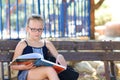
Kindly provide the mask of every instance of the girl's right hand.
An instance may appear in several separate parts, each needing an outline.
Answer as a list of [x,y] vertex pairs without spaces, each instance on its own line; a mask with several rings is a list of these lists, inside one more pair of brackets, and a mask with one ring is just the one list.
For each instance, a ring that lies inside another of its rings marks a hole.
[[29,63],[31,64],[23,65],[11,65],[11,69],[20,70],[28,70],[34,68],[33,63]]
[[33,63],[29,63],[31,64],[23,65],[22,66],[25,71],[26,70],[32,69],[33,65]]

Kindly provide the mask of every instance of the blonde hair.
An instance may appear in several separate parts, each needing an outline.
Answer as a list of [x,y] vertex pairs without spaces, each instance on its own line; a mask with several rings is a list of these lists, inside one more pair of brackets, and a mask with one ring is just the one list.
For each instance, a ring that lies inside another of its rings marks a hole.
[[[26,27],[29,26],[30,20],[37,20],[43,23],[44,26],[44,21],[41,15],[37,14],[33,14],[29,16],[27,20]],[[28,38],[29,37],[29,33],[28,32],[26,38]]]
[[30,20],[35,20],[42,21],[43,25],[44,23],[44,21],[41,15],[37,14],[33,14],[30,16],[29,17],[27,21],[27,25],[29,25]]

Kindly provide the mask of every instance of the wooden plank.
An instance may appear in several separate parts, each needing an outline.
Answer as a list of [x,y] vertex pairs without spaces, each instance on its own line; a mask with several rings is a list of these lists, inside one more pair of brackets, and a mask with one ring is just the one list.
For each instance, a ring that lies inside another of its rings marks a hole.
[[5,51],[14,50],[18,42],[18,40],[0,40],[0,49],[1,51]]
[[64,49],[73,50],[119,50],[120,46],[120,42],[118,41],[83,41],[85,42],[81,41],[52,41],[52,42],[58,50],[66,50]]
[[2,54],[0,52],[0,62],[10,62],[12,60],[13,54],[14,53],[10,53]]
[[[97,52],[60,52],[60,54],[62,54],[65,58],[66,60],[71,61],[82,61],[80,60],[85,61],[83,60],[90,61],[98,60],[105,61],[120,61],[120,53],[116,52],[115,53],[107,52],[109,53],[103,52],[102,53],[100,52],[95,53]],[[10,54],[0,54],[0,61],[11,61],[11,59],[13,55],[13,53],[8,53]]]
[[116,61],[120,61],[120,53],[114,52],[116,53],[108,52],[109,53],[103,52],[102,53],[100,52],[95,53],[97,52],[67,52],[69,53],[64,52],[60,52],[60,54],[62,54],[65,58],[65,59],[69,61],[69,60],[72,61],[82,61],[80,60],[85,61],[99,61],[97,60],[104,61],[112,61],[110,60]]
[[[58,50],[67,50],[65,49],[70,50],[119,50],[120,46],[120,42],[118,41],[106,41],[108,42],[104,41],[83,41],[85,42],[81,41],[52,41],[55,46]],[[5,51],[10,50],[14,50],[16,45],[17,45],[17,44],[19,40],[2,40],[4,41],[0,41],[0,50],[7,50]]]
[[1,63],[1,70],[2,74],[1,75],[1,79],[4,80],[4,66],[2,61]]
[[108,61],[104,61],[104,67],[106,80],[111,80],[111,70],[110,72],[109,62]]

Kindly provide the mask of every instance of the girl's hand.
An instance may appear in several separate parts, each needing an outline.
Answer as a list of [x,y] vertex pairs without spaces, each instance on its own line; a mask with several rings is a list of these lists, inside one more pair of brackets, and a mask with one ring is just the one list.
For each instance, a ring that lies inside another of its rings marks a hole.
[[11,68],[17,70],[26,70],[30,69],[35,68],[33,64],[34,63],[29,63],[31,64],[23,65],[11,65]]
[[25,65],[20,65],[22,66],[24,70],[32,69],[34,67],[33,64],[34,63],[32,63]]
[[67,64],[64,58],[60,53],[56,58],[56,63],[61,64],[59,65],[67,66]]

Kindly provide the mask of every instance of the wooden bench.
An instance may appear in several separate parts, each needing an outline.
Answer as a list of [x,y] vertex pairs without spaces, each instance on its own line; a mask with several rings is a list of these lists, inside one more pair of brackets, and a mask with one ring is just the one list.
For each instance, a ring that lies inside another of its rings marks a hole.
[[[105,71],[106,80],[116,80],[115,67],[114,61],[120,61],[120,42],[114,41],[52,41],[54,45],[60,54],[64,54],[63,55],[67,61],[104,61]],[[10,69],[8,65],[8,79],[3,79],[5,78],[4,73],[4,67],[3,63],[5,62],[9,64],[10,60],[11,61],[15,47],[19,40],[0,40],[0,58],[2,74],[2,80],[10,80],[11,78]]]

